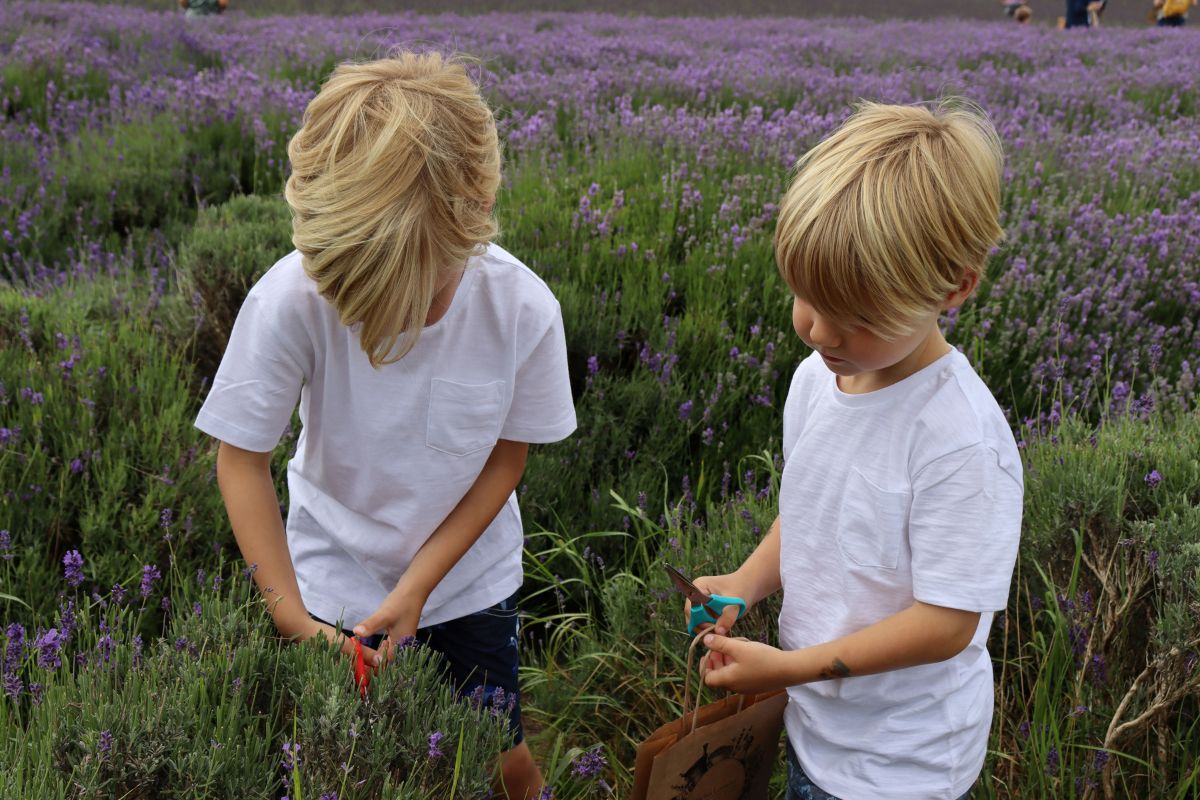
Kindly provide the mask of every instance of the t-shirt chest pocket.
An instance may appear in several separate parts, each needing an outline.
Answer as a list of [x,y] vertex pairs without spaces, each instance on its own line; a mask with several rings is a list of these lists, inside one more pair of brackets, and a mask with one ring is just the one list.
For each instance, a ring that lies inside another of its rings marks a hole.
[[469,384],[437,378],[431,380],[426,443],[428,447],[454,456],[464,456],[496,444],[502,426],[505,381],[499,380],[484,384]]
[[851,467],[847,476],[838,522],[837,539],[840,550],[845,557],[858,566],[889,569],[895,569],[898,564],[902,541],[906,535],[910,493],[881,489],[857,470]]

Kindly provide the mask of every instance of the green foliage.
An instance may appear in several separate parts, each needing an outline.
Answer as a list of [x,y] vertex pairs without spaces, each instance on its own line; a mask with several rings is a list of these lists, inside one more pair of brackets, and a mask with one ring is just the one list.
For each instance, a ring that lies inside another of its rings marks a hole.
[[[166,539],[173,539],[177,557],[188,560],[211,558],[212,531],[225,529],[207,438],[191,425],[195,412],[190,367],[149,319],[161,296],[142,279],[117,277],[71,283],[44,296],[7,292],[0,295],[0,424],[6,440],[0,450],[0,528],[10,532],[14,557],[2,564],[5,592],[28,604],[35,619],[53,606],[53,595],[45,590],[60,581],[62,555],[73,549],[86,554],[85,576],[102,589],[133,578],[129,571],[165,558]],[[27,610],[12,601],[3,601],[9,619],[29,619]]]
[[194,361],[200,375],[207,376],[214,374],[224,351],[238,311],[251,287],[271,265],[291,249],[291,219],[289,209],[281,198],[247,195],[234,197],[224,204],[203,209],[180,246],[178,258],[178,278],[181,295],[195,298],[201,314],[194,338]]
[[[55,179],[62,182],[65,191],[50,209],[37,204],[29,237],[18,240],[14,251],[34,264],[57,265],[77,261],[94,241],[118,252],[130,237],[144,237],[148,231],[166,231],[174,237],[194,220],[197,208],[220,203],[243,192],[274,192],[283,188],[284,136],[258,144],[250,123],[239,116],[210,120],[198,126],[165,113],[100,128],[86,128],[54,148]],[[20,141],[0,154],[0,168],[9,168],[8,189],[18,198],[36,196],[41,177],[35,170],[34,148]],[[0,228],[18,231],[22,203],[11,203],[0,208]],[[279,113],[267,113],[259,120],[263,131],[279,130],[285,118]],[[12,273],[5,277],[25,283],[30,276]]]
[[[507,744],[505,718],[457,700],[441,674],[440,658],[422,647],[408,648],[375,676],[365,701],[358,696],[347,660],[323,640],[293,646],[271,639],[271,621],[243,578],[173,572],[166,579],[174,611],[162,639],[144,640],[137,634],[147,604],[158,605],[158,590],[144,598],[136,591],[126,598],[64,599],[56,630],[69,633],[70,641],[55,655],[66,664],[82,658],[74,667],[37,664],[37,648],[27,647],[19,671],[30,691],[0,703],[0,795],[33,799],[73,797],[256,798],[335,792],[339,798],[476,798],[486,795],[497,755]],[[431,754],[430,734],[445,731],[441,755]]]
[[[681,714],[688,643],[682,595],[672,586],[662,565],[666,561],[697,577],[734,571],[754,549],[778,512],[775,502],[778,474],[769,458],[755,459],[766,474],[766,485],[760,490],[748,484],[723,501],[702,509],[686,500],[662,511],[663,524],[647,509],[615,497],[615,506],[631,519],[630,532],[571,536],[544,530],[531,537],[526,560],[526,589],[531,604],[541,596],[554,599],[555,611],[529,619],[535,665],[522,670],[525,709],[541,741],[553,743],[551,751],[565,742],[581,749],[601,741],[619,786],[628,786],[636,745],[656,728]],[[736,634],[761,641],[775,641],[780,597],[766,599],[737,624]],[[614,567],[598,553],[605,538],[623,543],[629,568]],[[586,792],[594,787],[586,783],[573,789]]]

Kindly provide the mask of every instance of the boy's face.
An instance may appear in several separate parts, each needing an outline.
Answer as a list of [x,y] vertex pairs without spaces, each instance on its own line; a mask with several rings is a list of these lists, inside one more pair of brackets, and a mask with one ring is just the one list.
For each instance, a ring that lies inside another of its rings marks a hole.
[[910,334],[888,341],[861,327],[847,327],[835,323],[820,314],[800,297],[795,297],[793,305],[793,325],[799,337],[822,357],[827,367],[839,377],[839,386],[846,391],[871,391],[892,384],[906,377],[945,353],[946,346],[937,326],[938,311],[931,311],[927,319],[921,320]]

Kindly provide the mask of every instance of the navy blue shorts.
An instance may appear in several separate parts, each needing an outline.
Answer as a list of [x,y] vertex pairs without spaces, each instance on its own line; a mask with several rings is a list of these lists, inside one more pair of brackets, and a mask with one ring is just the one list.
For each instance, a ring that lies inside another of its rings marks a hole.
[[[518,681],[519,655],[518,646],[519,620],[515,594],[487,609],[442,623],[418,629],[416,636],[419,642],[441,655],[446,676],[451,680],[459,697],[487,708],[497,715],[506,715],[514,747],[524,741]],[[378,634],[360,638],[364,645],[378,650],[385,636]],[[354,637],[352,631],[343,629],[346,636]],[[333,625],[314,616],[317,621]]]

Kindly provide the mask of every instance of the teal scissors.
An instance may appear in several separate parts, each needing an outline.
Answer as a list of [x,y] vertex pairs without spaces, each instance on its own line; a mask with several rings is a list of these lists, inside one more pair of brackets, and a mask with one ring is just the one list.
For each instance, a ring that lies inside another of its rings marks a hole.
[[664,566],[671,580],[692,603],[691,614],[688,629],[689,635],[694,635],[698,627],[704,624],[715,625],[725,608],[732,605],[738,608],[737,619],[746,612],[746,602],[741,598],[707,594],[699,589],[678,569],[664,562]]

